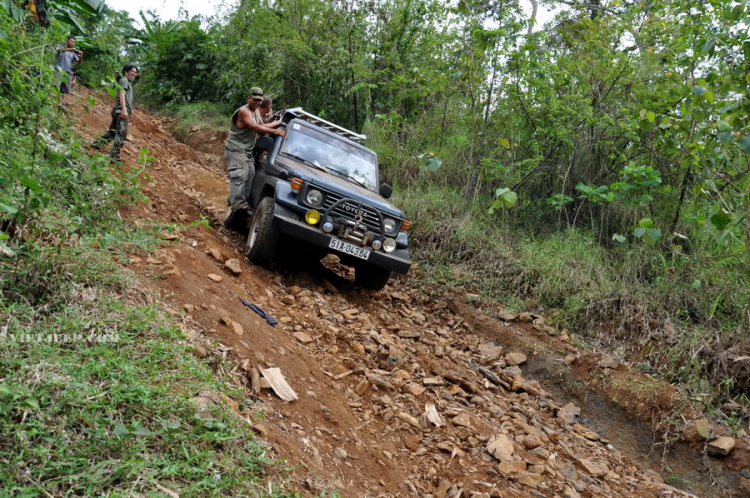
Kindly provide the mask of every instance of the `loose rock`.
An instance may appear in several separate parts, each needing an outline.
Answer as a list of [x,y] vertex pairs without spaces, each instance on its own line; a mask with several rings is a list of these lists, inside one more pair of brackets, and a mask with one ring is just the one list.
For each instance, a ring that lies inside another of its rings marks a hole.
[[419,428],[420,426],[419,420],[408,413],[402,412],[398,414],[398,418],[403,421],[416,428]]
[[230,259],[225,261],[225,267],[235,274],[240,274],[242,271],[240,263],[241,262],[237,259]]
[[730,437],[720,437],[709,442],[707,446],[707,451],[709,455],[716,456],[726,456],[730,454],[734,448],[736,443],[735,439]]
[[236,334],[241,337],[244,333],[244,331],[242,325],[238,323],[233,321],[231,325],[234,332]]
[[592,460],[588,459],[579,459],[578,462],[583,470],[594,477],[603,477],[609,473],[609,469],[604,465],[597,463]]
[[224,262],[225,259],[221,252],[218,248],[212,246],[207,249],[213,258],[220,262]]
[[452,423],[457,426],[469,428],[471,427],[471,416],[467,413],[461,413],[452,419]]
[[507,436],[500,434],[486,446],[486,451],[496,459],[501,462],[510,461],[515,450],[512,441]]
[[304,344],[308,344],[314,341],[314,340],[311,336],[304,332],[295,332],[291,335],[297,340],[301,343]]
[[479,352],[482,358],[482,362],[490,362],[498,360],[501,357],[503,348],[493,343],[485,343],[479,345]]
[[685,439],[691,442],[696,442],[704,440],[709,436],[710,428],[708,420],[704,419],[690,421],[684,432]]
[[541,475],[534,473],[526,473],[521,475],[518,479],[519,482],[525,485],[530,487],[535,488],[543,481],[543,477]]
[[515,352],[513,353],[509,353],[505,355],[505,360],[508,366],[516,366],[524,363],[527,359],[526,355],[519,353]]
[[577,422],[580,417],[581,409],[575,405],[571,402],[561,408],[557,410],[557,416],[563,418],[567,424],[573,424]]

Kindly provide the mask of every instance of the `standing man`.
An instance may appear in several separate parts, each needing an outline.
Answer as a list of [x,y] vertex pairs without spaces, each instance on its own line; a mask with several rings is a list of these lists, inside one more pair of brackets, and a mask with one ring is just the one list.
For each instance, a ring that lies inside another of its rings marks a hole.
[[228,209],[224,221],[225,226],[229,226],[238,221],[238,213],[247,215],[250,208],[244,193],[246,184],[251,185],[255,172],[255,166],[253,156],[253,149],[259,134],[270,134],[284,137],[284,129],[277,129],[281,124],[281,120],[265,124],[259,110],[264,95],[262,90],[257,87],[252,87],[249,92],[247,104],[237,109],[232,115],[228,135],[224,147],[229,187]]
[[58,70],[58,77],[62,80],[60,84],[60,91],[64,94],[70,94],[71,90],[73,73],[72,64],[81,62],[84,54],[79,50],[75,49],[76,38],[72,35],[67,38],[65,47],[60,46],[57,50],[57,54],[55,60],[55,66]]
[[114,160],[121,162],[120,151],[127,137],[129,125],[129,120],[132,114],[133,94],[132,83],[138,74],[138,70],[136,66],[129,64],[123,67],[123,75],[117,74],[116,77],[118,86],[114,105],[111,112],[112,120],[107,131],[101,137],[95,141],[93,146],[98,149],[102,147],[110,141],[114,140],[110,154]]

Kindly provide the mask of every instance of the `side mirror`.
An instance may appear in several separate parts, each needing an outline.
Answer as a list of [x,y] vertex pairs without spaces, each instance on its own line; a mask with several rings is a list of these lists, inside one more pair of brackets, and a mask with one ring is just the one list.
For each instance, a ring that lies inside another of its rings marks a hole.
[[382,183],[380,187],[380,195],[385,198],[387,199],[391,197],[392,193],[392,188],[389,184],[385,183]]
[[255,146],[257,150],[270,153],[273,149],[274,145],[274,140],[272,136],[265,135],[258,137]]

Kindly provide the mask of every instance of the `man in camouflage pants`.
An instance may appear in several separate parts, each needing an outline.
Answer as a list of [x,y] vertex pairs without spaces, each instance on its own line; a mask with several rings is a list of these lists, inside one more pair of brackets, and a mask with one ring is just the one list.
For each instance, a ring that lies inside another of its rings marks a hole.
[[233,113],[227,138],[224,147],[229,187],[228,210],[224,220],[225,225],[230,226],[236,223],[239,219],[238,215],[247,214],[250,208],[248,201],[245,197],[245,185],[251,185],[255,174],[255,167],[253,155],[253,150],[259,134],[268,134],[284,136],[284,130],[278,128],[281,124],[280,120],[265,124],[258,110],[263,100],[263,91],[257,87],[252,87],[249,92],[247,104],[239,108]]
[[114,140],[110,153],[111,157],[117,161],[121,161],[120,151],[127,137],[129,126],[129,119],[132,115],[133,94],[132,81],[137,77],[138,71],[136,66],[130,64],[123,66],[123,75],[117,75],[118,87],[114,105],[111,112],[112,120],[107,131],[98,139],[94,143],[94,147],[99,149],[110,141]]

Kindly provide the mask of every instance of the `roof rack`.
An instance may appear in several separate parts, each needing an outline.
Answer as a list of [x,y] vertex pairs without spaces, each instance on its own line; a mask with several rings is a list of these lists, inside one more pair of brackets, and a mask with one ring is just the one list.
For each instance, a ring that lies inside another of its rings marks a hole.
[[305,111],[300,107],[296,108],[288,109],[284,112],[293,116],[294,118],[309,122],[319,127],[337,134],[355,142],[362,142],[366,139],[366,135],[353,132]]

